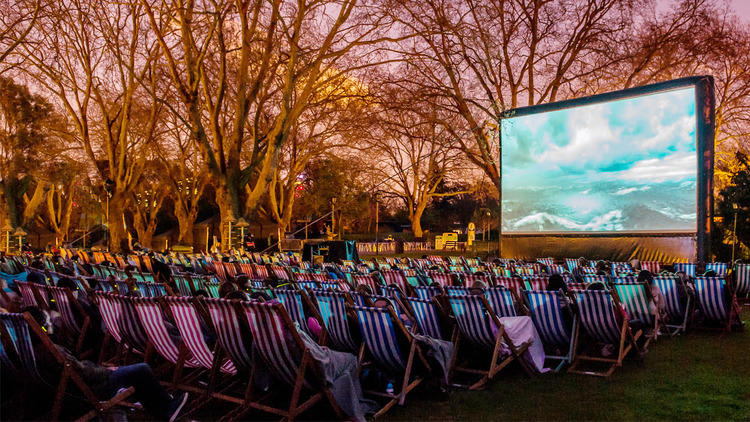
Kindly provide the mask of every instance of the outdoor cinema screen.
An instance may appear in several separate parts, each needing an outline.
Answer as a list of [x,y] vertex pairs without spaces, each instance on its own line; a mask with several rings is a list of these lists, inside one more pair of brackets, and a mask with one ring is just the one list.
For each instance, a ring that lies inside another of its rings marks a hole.
[[557,107],[551,104],[537,112],[531,107],[516,114],[510,113],[501,121],[502,163],[502,229],[504,233],[577,232],[697,232],[697,183],[698,167],[696,149],[696,92],[695,85],[612,100],[595,100]]

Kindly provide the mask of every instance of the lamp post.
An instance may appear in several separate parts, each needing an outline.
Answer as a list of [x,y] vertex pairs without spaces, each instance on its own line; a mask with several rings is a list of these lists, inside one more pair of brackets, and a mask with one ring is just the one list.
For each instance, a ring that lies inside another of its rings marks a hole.
[[18,237],[18,243],[19,253],[21,252],[22,248],[22,241],[23,237],[27,235],[27,231],[26,233],[20,226],[18,227],[17,227],[14,233],[14,236]]
[[733,224],[732,241],[732,258],[731,262],[734,263],[735,257],[735,249],[737,241],[736,229],[738,212],[739,207],[737,203],[733,203],[732,206],[734,214]]
[[244,231],[249,225],[249,224],[244,218],[240,218],[236,223],[236,227],[240,228],[241,232],[241,236],[240,240],[241,244],[240,250],[244,255],[244,248],[245,244],[244,237]]
[[227,247],[227,251],[231,253],[232,243],[232,223],[236,221],[238,221],[231,215],[226,218],[226,220],[228,223],[228,239],[227,243],[228,243]]
[[376,252],[376,256],[380,255],[379,254],[379,203],[376,191],[375,198],[376,206],[375,227],[375,234]]
[[2,229],[6,234],[5,250],[7,254],[8,253],[10,252],[10,241],[11,233],[13,230],[13,228],[10,222],[6,222],[6,224]]

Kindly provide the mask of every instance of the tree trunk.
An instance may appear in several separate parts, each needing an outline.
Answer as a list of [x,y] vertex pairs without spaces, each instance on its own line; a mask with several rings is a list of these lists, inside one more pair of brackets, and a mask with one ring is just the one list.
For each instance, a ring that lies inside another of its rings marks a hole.
[[423,201],[417,205],[416,208],[410,217],[411,217],[411,225],[414,236],[417,239],[421,239],[423,236],[423,232],[421,224],[421,218],[426,208],[428,201]]
[[175,215],[178,220],[179,231],[178,244],[184,245],[193,246],[194,238],[193,231],[195,216],[193,212],[188,212],[183,205],[176,200],[174,210]]
[[108,228],[109,234],[109,249],[113,252],[123,252],[122,241],[127,239],[123,218],[125,198],[120,194],[114,194],[109,201]]
[[30,200],[26,204],[24,210],[21,225],[26,226],[34,220],[37,214],[37,210],[44,201],[47,193],[50,188],[45,182],[39,181],[36,186],[33,194]]
[[219,207],[221,220],[220,222],[221,232],[221,244],[224,251],[228,250],[229,238],[228,225],[226,225],[226,220],[230,217],[234,219],[241,217],[239,198],[239,192],[232,185],[228,185],[225,181],[220,183],[216,190],[216,202]]

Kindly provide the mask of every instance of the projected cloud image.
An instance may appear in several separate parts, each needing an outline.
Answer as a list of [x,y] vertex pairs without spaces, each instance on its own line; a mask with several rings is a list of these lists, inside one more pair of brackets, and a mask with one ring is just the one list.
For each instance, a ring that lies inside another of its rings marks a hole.
[[573,231],[694,231],[696,227],[696,181],[697,177],[695,96],[693,87],[616,101],[505,119],[502,123],[502,223],[504,232]]

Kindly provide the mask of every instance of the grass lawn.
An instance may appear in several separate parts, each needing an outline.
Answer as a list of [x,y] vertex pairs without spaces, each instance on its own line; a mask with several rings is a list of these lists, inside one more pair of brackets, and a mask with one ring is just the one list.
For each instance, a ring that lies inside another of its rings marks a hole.
[[750,420],[750,311],[750,307],[744,305],[743,318],[746,322],[746,331],[723,334],[708,332],[693,332],[673,338],[662,337],[652,345],[642,364],[630,359],[608,379],[572,374],[546,374],[529,379],[519,370],[508,368],[500,373],[484,392],[458,391],[445,395],[442,400],[415,392],[413,396],[408,396],[404,407],[396,407],[386,414],[385,420],[579,420]]

